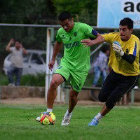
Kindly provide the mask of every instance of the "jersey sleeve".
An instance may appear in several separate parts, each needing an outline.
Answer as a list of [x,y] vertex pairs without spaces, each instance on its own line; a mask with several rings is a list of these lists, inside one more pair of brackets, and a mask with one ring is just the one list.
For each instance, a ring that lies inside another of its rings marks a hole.
[[62,42],[62,40],[60,36],[60,30],[58,30],[56,36],[56,41],[58,42]]
[[98,32],[95,30],[90,26],[86,24],[83,24],[83,27],[82,27],[86,37],[93,39],[95,39],[97,36]]
[[139,48],[138,50],[139,42],[140,41],[134,40],[130,45],[129,55],[130,54],[136,56],[137,54],[138,52],[139,54]]
[[105,42],[112,43],[113,43],[115,34],[113,33],[108,33],[106,34],[105,34],[100,35],[104,38]]

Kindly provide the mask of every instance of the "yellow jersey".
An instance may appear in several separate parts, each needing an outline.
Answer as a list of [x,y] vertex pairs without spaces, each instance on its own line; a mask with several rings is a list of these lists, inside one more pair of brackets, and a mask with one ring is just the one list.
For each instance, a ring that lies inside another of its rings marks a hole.
[[[135,76],[139,75],[140,72],[139,67],[139,63],[140,47],[140,42],[139,38],[132,34],[131,35],[130,39],[127,41],[122,41],[120,37],[120,33],[118,32],[113,32],[115,33],[110,33],[102,35],[102,36],[105,40],[107,42],[111,44],[110,55],[108,64],[113,70],[115,72],[119,74],[121,74],[125,76]],[[127,54],[130,54],[136,56],[135,61],[131,64],[125,60],[120,56],[113,50],[112,45],[114,41],[115,41],[119,42],[121,46],[123,51]]]

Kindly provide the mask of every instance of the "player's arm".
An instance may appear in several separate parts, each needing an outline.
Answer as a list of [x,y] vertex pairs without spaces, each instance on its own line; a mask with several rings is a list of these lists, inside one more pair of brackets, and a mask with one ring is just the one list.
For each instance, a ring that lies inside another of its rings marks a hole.
[[13,38],[11,39],[10,40],[6,47],[6,51],[10,52],[12,50],[10,48],[13,43],[14,43],[14,39]]
[[57,55],[62,47],[62,42],[57,42],[56,40],[56,44],[55,42],[53,50],[52,60],[56,61],[55,60]]
[[56,41],[56,43],[54,45],[53,51],[52,58],[49,64],[49,69],[52,70],[53,66],[54,66],[56,57],[62,47],[62,44],[64,43]]
[[129,54],[124,53],[124,56],[123,54],[122,58],[131,64],[135,61],[138,49],[137,47],[138,45],[137,41],[136,42],[135,40],[131,46],[129,53]]
[[133,64],[133,63],[135,60],[136,56],[129,54],[129,55],[125,53],[124,54],[122,57],[122,58],[131,64]]
[[138,53],[138,44],[140,44],[136,41],[134,39],[132,44],[130,44],[130,47],[129,54],[124,53],[124,56],[123,54],[122,58],[131,64],[135,61],[137,53]]
[[83,29],[85,33],[85,35],[88,36],[86,37],[91,39],[85,39],[81,41],[82,43],[83,44],[89,46],[91,46],[102,43],[103,41],[104,43],[104,38],[94,29],[90,26],[86,24],[84,24],[86,25],[82,27],[85,27]]
[[83,44],[89,46],[91,46],[102,43],[106,40],[104,40],[104,37],[103,37],[98,33],[97,32],[96,39],[93,40],[89,39],[85,39],[81,41],[82,43]]

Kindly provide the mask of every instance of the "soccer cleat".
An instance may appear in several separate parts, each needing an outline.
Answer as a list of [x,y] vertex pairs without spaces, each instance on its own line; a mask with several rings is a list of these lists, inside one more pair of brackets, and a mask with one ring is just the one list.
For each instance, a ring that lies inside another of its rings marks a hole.
[[72,118],[72,113],[68,113],[68,110],[67,110],[61,123],[62,126],[68,126],[70,122],[71,116]]
[[48,112],[42,112],[43,113],[39,114],[41,115],[36,118],[36,122],[37,121],[41,122],[39,121],[43,120],[44,117],[45,119],[45,117]]
[[99,122],[96,118],[91,119],[93,120],[87,125],[90,126],[97,126]]
[[39,115],[36,119],[36,121],[39,121],[40,123],[40,117]]

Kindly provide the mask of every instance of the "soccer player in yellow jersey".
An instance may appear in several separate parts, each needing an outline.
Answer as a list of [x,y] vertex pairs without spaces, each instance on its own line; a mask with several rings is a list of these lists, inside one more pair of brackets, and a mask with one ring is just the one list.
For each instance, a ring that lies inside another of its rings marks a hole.
[[100,119],[104,116],[115,106],[116,102],[120,100],[123,95],[129,90],[133,88],[138,77],[139,73],[139,63],[140,43],[139,38],[132,34],[133,30],[133,21],[129,18],[125,18],[120,21],[119,32],[110,33],[102,35],[100,38],[93,40],[87,39],[80,41],[84,44],[88,46],[92,46],[103,42],[109,42],[111,45],[111,49],[109,60],[109,65],[112,69],[105,81],[98,97],[101,102],[105,102],[104,106],[103,107],[99,113],[95,116],[89,124],[89,126],[96,126],[99,122]]

